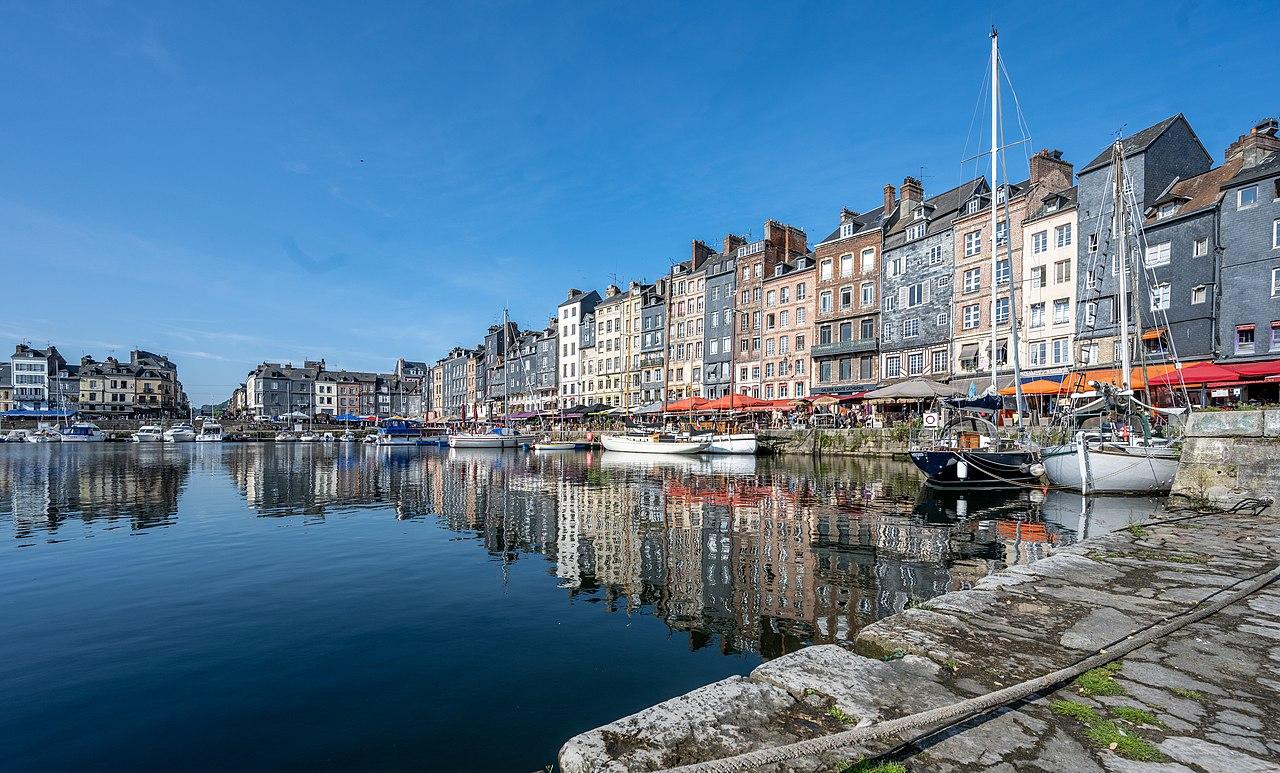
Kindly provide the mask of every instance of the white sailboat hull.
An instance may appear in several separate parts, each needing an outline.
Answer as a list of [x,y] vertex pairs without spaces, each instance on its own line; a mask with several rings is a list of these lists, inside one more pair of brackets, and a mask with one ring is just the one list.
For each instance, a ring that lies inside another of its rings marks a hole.
[[[1077,442],[1046,448],[1042,450],[1042,462],[1050,485],[1093,494],[1152,494],[1167,493],[1171,488],[1178,466],[1178,459],[1168,453],[1168,449],[1145,449],[1141,447],[1113,448],[1085,447],[1086,471],[1081,468]],[[1088,476],[1086,489],[1084,475]]]
[[449,437],[449,447],[454,448],[477,448],[494,449],[515,448],[531,444],[537,439],[532,435],[468,434],[457,434]]
[[758,450],[758,439],[756,433],[738,433],[734,434],[715,434],[708,437],[704,436],[694,439],[709,439],[710,443],[706,452],[713,454],[732,454],[755,455]]
[[653,454],[695,454],[707,452],[710,443],[706,441],[687,441],[665,442],[655,441],[647,437],[628,437],[616,435],[603,435],[600,439],[603,446],[607,451]]

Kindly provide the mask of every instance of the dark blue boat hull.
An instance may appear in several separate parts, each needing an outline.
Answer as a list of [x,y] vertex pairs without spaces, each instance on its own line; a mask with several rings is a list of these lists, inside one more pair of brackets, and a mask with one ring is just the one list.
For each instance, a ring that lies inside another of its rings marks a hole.
[[[1031,472],[1030,468],[1036,462],[1031,451],[988,452],[982,451],[934,450],[909,452],[911,459],[926,476],[931,484],[945,486],[1033,486],[1039,483],[1039,477]],[[965,475],[961,476],[963,462]]]

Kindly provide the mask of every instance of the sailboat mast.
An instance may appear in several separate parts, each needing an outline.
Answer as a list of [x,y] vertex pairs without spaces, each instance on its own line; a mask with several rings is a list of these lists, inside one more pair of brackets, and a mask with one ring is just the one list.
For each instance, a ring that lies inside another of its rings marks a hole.
[[991,135],[990,158],[991,200],[990,220],[991,240],[990,275],[991,291],[990,317],[991,339],[990,361],[992,391],[997,390],[996,367],[997,346],[996,313],[997,306],[996,277],[998,259],[997,254],[997,205],[996,201],[997,175],[999,85],[998,54],[998,31],[993,27],[991,34]]
[[1113,237],[1117,243],[1118,277],[1118,297],[1121,350],[1121,390],[1131,390],[1131,360],[1129,330],[1129,307],[1127,241],[1125,233],[1127,202],[1124,192],[1124,175],[1123,152],[1121,141],[1117,140],[1113,152],[1113,160],[1115,168],[1115,203],[1113,209]]

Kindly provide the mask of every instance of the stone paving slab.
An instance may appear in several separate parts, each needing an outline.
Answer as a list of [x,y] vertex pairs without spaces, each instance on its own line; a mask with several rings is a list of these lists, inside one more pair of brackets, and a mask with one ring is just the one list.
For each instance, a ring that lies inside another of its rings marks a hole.
[[[1009,569],[978,582],[973,590],[950,593],[869,626],[858,635],[855,654],[834,645],[811,647],[761,665],[748,676],[718,682],[569,740],[559,758],[564,771],[648,771],[794,741],[955,702],[1061,668],[1107,644],[1188,609],[1213,592],[1280,564],[1280,517],[1264,516],[1213,515],[1176,523],[1141,526],[1091,539],[1033,564]],[[1110,694],[1091,694],[1076,685],[945,731],[912,747],[904,760],[911,771],[1008,770],[1155,771],[1280,770],[1280,676],[1280,588],[1272,586],[1248,600],[1127,656],[1107,678]],[[777,770],[840,770],[863,755],[882,753],[898,744],[889,738],[879,745],[778,766]]]

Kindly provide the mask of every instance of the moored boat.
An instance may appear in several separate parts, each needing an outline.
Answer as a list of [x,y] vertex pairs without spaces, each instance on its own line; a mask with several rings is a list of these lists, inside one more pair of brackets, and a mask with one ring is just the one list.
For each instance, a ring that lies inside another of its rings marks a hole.
[[541,452],[560,451],[574,451],[579,449],[580,444],[573,441],[556,441],[544,440],[534,443],[533,450]]
[[78,422],[59,430],[61,442],[102,442],[106,440],[106,435],[97,425],[87,422]]
[[132,442],[139,443],[164,442],[162,427],[155,425],[144,425],[134,432],[131,438]]
[[197,434],[193,426],[188,423],[182,422],[172,426],[163,432],[163,440],[170,443],[185,442],[194,442],[196,438]]
[[536,439],[535,435],[521,434],[507,428],[497,427],[486,433],[463,433],[451,435],[448,440],[450,448],[477,448],[498,449],[515,448],[532,444]]
[[1164,494],[1170,490],[1179,465],[1177,448],[1171,444],[1145,444],[1138,438],[1132,437],[1127,441],[1109,440],[1099,433],[1077,433],[1075,442],[1042,449],[1042,458],[1047,476],[1055,486],[1089,493],[1112,494]]
[[756,433],[717,433],[706,435],[694,435],[691,440],[705,440],[709,442],[707,452],[714,454],[736,454],[753,455],[758,452],[758,438]]
[[222,426],[216,422],[210,421],[205,421],[202,425],[201,429],[195,440],[202,443],[207,442],[220,442],[224,439]]
[[292,432],[286,431],[281,431],[275,435],[274,440],[276,442],[297,442],[298,438]]
[[382,421],[378,428],[375,440],[376,445],[380,447],[404,447],[417,446],[423,435],[423,429],[419,422],[407,419],[398,419],[394,418]]
[[618,452],[660,454],[697,454],[707,452],[710,442],[698,439],[690,440],[680,440],[655,434],[647,436],[602,435],[600,439],[605,450]]

